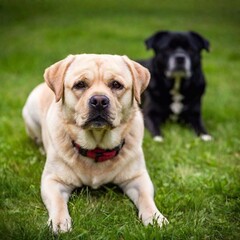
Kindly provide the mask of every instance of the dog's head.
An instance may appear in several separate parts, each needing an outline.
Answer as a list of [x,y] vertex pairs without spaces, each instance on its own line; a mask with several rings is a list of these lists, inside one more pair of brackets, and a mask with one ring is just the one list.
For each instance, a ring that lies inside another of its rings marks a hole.
[[156,59],[158,66],[164,73],[168,78],[177,78],[175,77],[189,78],[192,74],[196,67],[200,66],[201,56],[201,51],[204,49],[209,51],[209,42],[199,34],[195,32],[177,32],[161,31],[156,33],[145,41],[147,48],[152,48],[156,55]]
[[150,78],[148,70],[125,56],[110,55],[82,54],[80,55],[71,55],[47,68],[44,75],[46,82],[55,94],[57,102],[61,100],[67,120],[72,121],[78,126],[84,129],[109,129],[116,128],[130,117],[131,111],[136,104],[136,100],[139,104],[141,94],[147,86]]

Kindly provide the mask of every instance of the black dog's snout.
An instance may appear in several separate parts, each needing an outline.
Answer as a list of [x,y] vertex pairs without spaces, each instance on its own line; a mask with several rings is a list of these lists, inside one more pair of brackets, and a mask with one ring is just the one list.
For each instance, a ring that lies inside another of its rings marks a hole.
[[179,65],[181,65],[185,63],[185,57],[183,56],[177,56],[176,59],[176,63]]
[[89,105],[95,109],[100,110],[102,110],[108,107],[110,102],[108,97],[103,95],[95,95],[91,97],[89,101]]

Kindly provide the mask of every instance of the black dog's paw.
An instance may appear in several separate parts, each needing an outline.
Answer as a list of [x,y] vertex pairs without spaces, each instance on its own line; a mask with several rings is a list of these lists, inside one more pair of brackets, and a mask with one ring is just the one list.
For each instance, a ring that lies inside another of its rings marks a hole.
[[200,136],[201,140],[206,141],[212,141],[213,139],[214,138],[210,135],[206,134],[201,134]]
[[155,142],[163,142],[164,140],[162,136],[156,136],[153,138]]

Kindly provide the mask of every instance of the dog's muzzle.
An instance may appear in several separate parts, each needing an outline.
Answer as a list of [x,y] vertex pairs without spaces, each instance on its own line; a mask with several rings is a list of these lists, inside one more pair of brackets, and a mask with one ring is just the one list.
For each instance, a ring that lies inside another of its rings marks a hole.
[[110,101],[108,97],[104,95],[93,95],[89,100],[89,104],[88,102],[89,108],[89,114],[88,118],[83,127],[86,128],[104,128],[108,127],[112,128],[112,123],[109,111],[110,103]]
[[176,53],[172,55],[169,59],[168,64],[168,68],[165,74],[166,74],[167,77],[172,78],[178,78],[176,77],[185,78],[189,78],[191,75],[191,63],[190,58],[187,54],[180,52],[182,53]]

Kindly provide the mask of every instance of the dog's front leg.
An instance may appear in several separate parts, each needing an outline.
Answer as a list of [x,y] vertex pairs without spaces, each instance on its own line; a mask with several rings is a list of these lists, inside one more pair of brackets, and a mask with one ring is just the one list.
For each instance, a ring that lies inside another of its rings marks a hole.
[[163,140],[162,134],[161,133],[160,126],[161,122],[159,118],[158,120],[156,115],[155,114],[155,118],[148,116],[146,116],[144,122],[145,120],[145,125],[146,127],[149,131],[153,137],[155,141],[160,142],[164,141]]
[[155,204],[154,199],[154,191],[152,183],[149,176],[147,172],[145,171],[144,173],[130,181],[124,183],[120,185],[124,191],[134,203],[138,209],[139,213],[139,217],[142,221],[144,225],[152,224],[155,222],[161,227],[163,225],[168,223],[168,220],[160,213]]
[[198,136],[204,141],[210,141],[212,140],[212,136],[208,134],[204,126],[203,122],[201,118],[201,114],[200,112],[198,113],[191,113],[189,118],[188,121],[194,130],[197,135]]
[[48,225],[53,228],[52,229],[54,233],[65,232],[70,231],[71,229],[71,218],[69,214],[67,204],[72,188],[71,188],[56,180],[50,175],[48,175],[44,176],[43,174],[41,188],[41,193],[43,201],[48,210],[49,216]]

